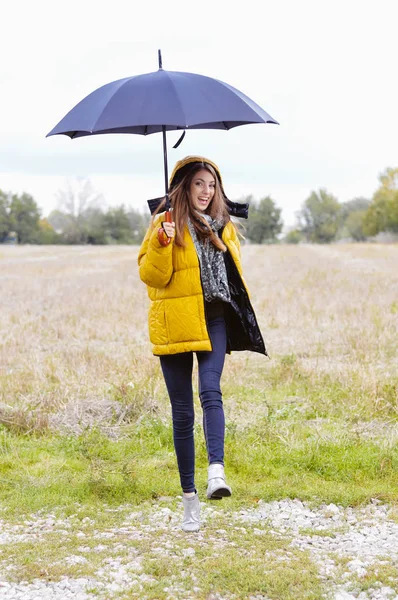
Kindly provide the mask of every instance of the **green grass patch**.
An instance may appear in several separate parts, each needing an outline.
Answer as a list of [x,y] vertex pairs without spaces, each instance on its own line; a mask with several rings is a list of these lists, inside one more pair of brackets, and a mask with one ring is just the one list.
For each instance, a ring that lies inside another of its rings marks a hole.
[[[85,555],[77,551],[78,546],[82,546],[82,540],[68,536],[57,534],[47,534],[43,540],[34,539],[31,541],[8,544],[0,547],[0,559],[14,566],[8,577],[14,581],[23,581],[30,582],[36,579],[47,581],[57,581],[65,576],[72,578],[93,576],[96,570],[107,553],[95,551],[91,553],[88,561]],[[75,564],[69,563],[66,559],[76,555],[81,557],[84,562]]]
[[381,557],[378,562],[369,566],[367,569],[366,574],[362,575],[352,582],[353,587],[361,592],[367,592],[371,590],[378,590],[383,587],[388,587],[398,594],[398,566],[388,558],[383,559]]
[[[36,435],[18,434],[4,428],[0,429],[0,501],[10,515],[36,511],[41,508],[72,505],[77,502],[93,505],[107,503],[115,506],[125,502],[134,504],[164,496],[174,496],[180,493],[179,478],[173,446],[171,426],[158,420],[148,419],[125,430],[123,437],[111,440],[98,430],[88,430],[77,437],[52,434]],[[225,454],[227,475],[235,493],[227,505],[232,508],[255,504],[258,499],[270,500],[288,497],[327,503],[331,502],[347,505],[363,503],[375,497],[395,504],[398,499],[398,448],[358,439],[347,433],[337,438],[331,438],[303,423],[274,422],[270,419],[264,419],[244,431],[233,427],[227,429]],[[198,488],[203,498],[206,487],[207,460],[201,425],[196,429],[197,462],[196,476]]]
[[323,529],[303,528],[299,528],[299,534],[303,536],[309,536],[318,537],[331,538],[333,539],[338,537],[338,535],[347,532],[349,529],[340,527],[332,530],[330,529]]
[[145,590],[147,598],[158,599],[170,597],[170,581],[177,580],[178,586],[174,583],[175,591],[172,597],[181,598],[187,597],[182,592],[184,588],[188,591],[196,588],[194,598],[205,600],[218,592],[223,597],[246,599],[251,595],[262,594],[271,599],[279,600],[283,598],[287,600],[308,599],[314,600],[324,598],[324,591],[318,577],[318,570],[306,554],[297,552],[279,553],[272,554],[257,545],[254,551],[250,552],[235,548],[226,548],[216,557],[206,550],[205,556],[199,552],[197,557],[184,560],[182,575],[178,575],[178,570],[169,560],[156,558],[145,562],[146,571],[156,579],[156,583]]

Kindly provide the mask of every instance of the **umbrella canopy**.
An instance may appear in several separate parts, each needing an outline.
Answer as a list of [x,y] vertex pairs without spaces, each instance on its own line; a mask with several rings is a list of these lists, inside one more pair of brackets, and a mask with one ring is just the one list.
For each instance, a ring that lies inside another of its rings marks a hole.
[[240,125],[259,123],[278,123],[264,110],[239,90],[219,80],[197,74],[163,70],[159,50],[159,71],[121,79],[107,84],[94,91],[82,100],[49,132],[46,137],[61,134],[74,138],[90,135],[110,133],[126,133],[146,135],[163,131],[163,139],[166,195],[168,190],[166,132],[170,130],[203,129],[222,129],[227,130]]
[[95,134],[110,133],[126,133],[146,135],[163,131],[183,129],[221,129],[228,130],[237,126],[256,123],[277,123],[268,113],[240,91],[229,85],[216,79],[192,73],[159,70],[155,72],[126,78],[109,83],[97,89],[81,101],[49,132],[48,136],[64,134],[72,138]]

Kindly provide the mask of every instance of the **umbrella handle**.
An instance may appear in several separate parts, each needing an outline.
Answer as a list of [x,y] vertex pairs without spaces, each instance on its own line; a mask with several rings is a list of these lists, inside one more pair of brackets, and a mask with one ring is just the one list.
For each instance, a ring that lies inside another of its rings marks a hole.
[[[170,244],[172,238],[168,237],[168,236],[162,226],[158,230],[158,234],[157,234],[159,242],[162,246],[166,246]],[[171,223],[172,222],[172,218],[171,211],[166,211],[165,214],[165,222]]]

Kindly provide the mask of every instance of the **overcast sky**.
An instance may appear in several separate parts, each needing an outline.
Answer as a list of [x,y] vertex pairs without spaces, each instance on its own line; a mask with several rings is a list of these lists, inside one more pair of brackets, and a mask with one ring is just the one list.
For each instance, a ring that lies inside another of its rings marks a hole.
[[0,39],[0,190],[31,193],[46,215],[55,207],[55,195],[68,177],[87,176],[109,205],[144,207],[146,199],[163,194],[162,136],[104,135],[70,140],[67,136],[44,137],[73,106],[95,89],[117,79],[157,70],[157,48],[162,48],[163,69],[198,73],[220,79],[243,91],[276,119],[281,125],[248,125],[227,131],[189,131],[179,149],[172,149],[179,132],[168,133],[170,170],[176,161],[188,154],[206,155],[220,166],[228,196],[234,200],[251,193],[256,199],[269,194],[282,209],[286,224],[293,224],[295,213],[311,191],[324,186],[342,202],[360,196],[371,197],[378,184],[378,175],[388,166],[398,166],[398,91],[396,33],[398,18],[398,0],[289,0],[232,2],[223,0],[192,2],[176,0],[142,2],[118,0],[106,3],[90,0],[35,0],[14,0],[2,6],[2,33]]

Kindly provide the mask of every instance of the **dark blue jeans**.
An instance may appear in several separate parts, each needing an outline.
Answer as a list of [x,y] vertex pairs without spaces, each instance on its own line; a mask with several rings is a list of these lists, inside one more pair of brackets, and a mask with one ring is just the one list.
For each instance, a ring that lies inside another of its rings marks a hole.
[[[194,433],[194,411],[192,377],[193,367],[193,352],[188,352],[173,355],[161,356],[160,361],[172,408],[173,432],[174,443],[182,488],[184,492],[195,492],[194,476],[195,464]],[[208,321],[208,327],[213,350],[209,352],[197,352],[199,379],[199,395],[203,412],[203,426],[208,456],[209,464],[214,463],[224,464],[224,440],[225,424],[220,381],[224,365],[226,350],[226,330],[224,317],[218,317]]]

